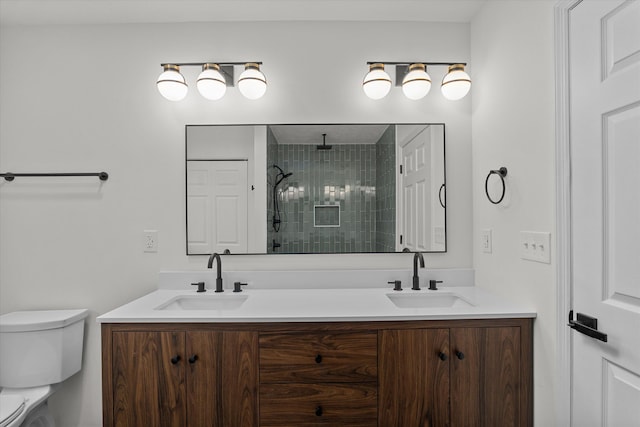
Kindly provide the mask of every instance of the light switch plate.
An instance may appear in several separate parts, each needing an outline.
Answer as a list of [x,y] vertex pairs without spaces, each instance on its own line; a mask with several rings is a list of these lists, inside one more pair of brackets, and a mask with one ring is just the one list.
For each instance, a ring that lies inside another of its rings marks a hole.
[[484,229],[482,230],[481,231],[481,248],[483,253],[492,253],[492,233],[491,229]]
[[550,232],[543,232],[521,231],[520,234],[520,248],[521,258],[527,260],[544,263],[551,263],[550,250]]

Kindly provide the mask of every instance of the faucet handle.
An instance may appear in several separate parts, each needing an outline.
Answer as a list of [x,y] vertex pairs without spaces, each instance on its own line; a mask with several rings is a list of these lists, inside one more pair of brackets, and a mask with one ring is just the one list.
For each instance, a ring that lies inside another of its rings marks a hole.
[[234,283],[234,288],[233,292],[242,292],[241,286],[245,286],[248,284],[246,283],[242,283],[238,281],[237,281],[235,282]]
[[192,286],[197,286],[198,288],[196,292],[200,293],[202,292],[206,292],[205,286],[205,282],[204,281],[200,281],[202,282],[191,283]]
[[438,290],[437,285],[437,283],[441,283],[444,281],[430,280],[429,283],[429,290]]
[[393,281],[389,281],[388,284],[394,284],[394,291],[402,291],[401,282],[400,280],[397,280]]

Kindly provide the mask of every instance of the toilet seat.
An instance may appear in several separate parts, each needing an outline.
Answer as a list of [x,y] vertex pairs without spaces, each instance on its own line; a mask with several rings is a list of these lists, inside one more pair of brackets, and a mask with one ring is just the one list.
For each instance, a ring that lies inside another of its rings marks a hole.
[[24,410],[25,406],[25,398],[21,395],[16,394],[14,395],[0,395],[0,427],[6,427],[13,421],[21,415]]
[[[34,413],[43,407],[48,412],[46,404],[48,398],[54,393],[58,386],[59,385],[50,385],[30,388],[16,389],[3,388],[0,392],[0,411],[3,415],[0,418],[0,427],[15,427],[19,426]],[[39,426],[49,426],[54,424],[50,423],[44,423],[32,424]],[[3,419],[6,410],[8,419]],[[16,408],[16,402],[20,402],[21,400],[22,404],[18,403]]]

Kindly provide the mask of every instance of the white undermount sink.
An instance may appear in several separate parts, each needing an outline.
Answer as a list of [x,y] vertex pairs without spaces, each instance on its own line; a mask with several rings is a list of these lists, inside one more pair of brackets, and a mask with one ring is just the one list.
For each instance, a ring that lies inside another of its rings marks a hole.
[[408,292],[396,292],[386,295],[398,308],[440,308],[463,307],[470,307],[474,305],[455,294],[443,292],[441,293],[430,292],[426,293],[421,292],[419,293],[410,291]]
[[172,310],[176,311],[183,310],[233,310],[238,308],[247,300],[248,296],[244,295],[230,294],[225,294],[215,295],[184,295],[175,297],[155,308],[155,310]]

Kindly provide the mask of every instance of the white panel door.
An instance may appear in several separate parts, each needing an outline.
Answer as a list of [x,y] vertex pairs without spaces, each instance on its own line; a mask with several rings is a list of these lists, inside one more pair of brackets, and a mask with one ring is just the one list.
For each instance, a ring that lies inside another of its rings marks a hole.
[[187,161],[187,210],[188,220],[187,241],[189,254],[209,254],[215,252],[221,253],[227,249],[234,253],[247,253],[247,222],[248,215],[247,208],[248,189],[247,166],[247,161]]
[[431,212],[429,208],[431,197],[431,174],[430,170],[431,160],[431,154],[430,133],[427,126],[418,128],[416,133],[404,140],[399,142],[400,146],[403,171],[401,175],[401,207],[400,211],[401,225],[401,233],[403,237],[402,249],[406,248],[412,251],[428,251],[431,247]]
[[569,12],[570,123],[571,167],[571,288],[573,310],[598,319],[597,330],[608,335],[606,342],[572,330],[571,418],[573,427],[600,426],[623,427],[640,426],[640,1],[606,1],[584,0]]

